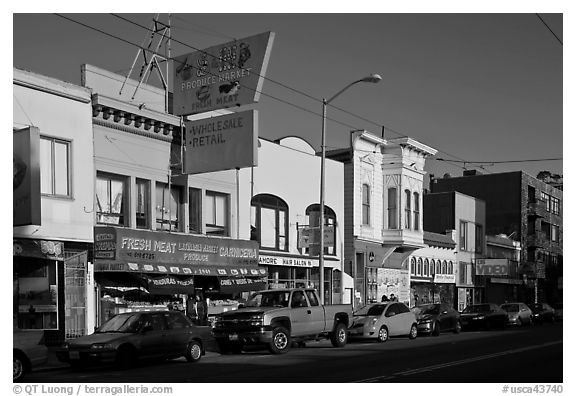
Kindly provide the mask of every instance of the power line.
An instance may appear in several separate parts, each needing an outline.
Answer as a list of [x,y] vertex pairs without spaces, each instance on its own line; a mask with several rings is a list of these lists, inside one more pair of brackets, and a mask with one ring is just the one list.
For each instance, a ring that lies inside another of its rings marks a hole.
[[433,158],[431,159],[439,161],[456,162],[462,162],[466,164],[495,164],[514,163],[533,162],[556,161],[562,161],[564,158],[555,158],[533,159],[516,160],[494,161],[458,161],[440,158]]
[[549,26],[537,12],[536,15],[540,20],[554,36],[558,42],[562,45],[563,45],[562,41],[561,40],[554,32]]

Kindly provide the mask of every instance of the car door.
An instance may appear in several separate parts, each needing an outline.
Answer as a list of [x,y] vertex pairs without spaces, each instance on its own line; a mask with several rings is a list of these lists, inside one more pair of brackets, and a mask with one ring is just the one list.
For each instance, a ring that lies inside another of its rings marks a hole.
[[388,328],[389,334],[391,336],[402,335],[402,318],[399,314],[398,307],[396,303],[392,303],[387,306],[386,310],[384,313],[385,321]]
[[291,333],[292,336],[298,336],[310,334],[310,327],[311,313],[308,302],[305,295],[304,290],[295,290],[292,294],[290,305],[290,316],[292,328]]
[[140,345],[139,355],[144,358],[162,356],[166,356],[165,349],[169,347],[166,325],[162,312],[154,312],[150,313],[143,314],[143,329],[139,335]]
[[406,305],[402,303],[396,303],[397,307],[398,314],[397,315],[401,321],[400,335],[405,335],[410,333],[411,326],[415,322],[414,315]]
[[305,293],[308,299],[309,305],[309,311],[308,309],[310,330],[315,333],[320,333],[326,330],[325,327],[326,323],[330,322],[325,316],[324,306],[321,306],[316,294],[314,290],[306,290]]
[[441,304],[440,307],[439,317],[440,327],[441,331],[449,330],[455,326],[453,313],[450,307],[446,304]]
[[170,351],[170,354],[176,356],[185,354],[187,344],[191,338],[192,326],[193,326],[189,319],[183,315],[177,312],[164,312],[163,315],[167,324],[167,340],[166,351]]

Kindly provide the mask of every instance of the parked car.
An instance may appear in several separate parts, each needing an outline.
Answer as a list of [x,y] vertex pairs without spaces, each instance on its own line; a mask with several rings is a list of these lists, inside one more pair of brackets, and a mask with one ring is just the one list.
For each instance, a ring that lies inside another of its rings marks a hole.
[[535,304],[528,304],[533,313],[533,318],[534,322],[540,324],[545,322],[549,322],[551,323],[555,321],[555,310],[549,304],[545,303],[539,303]]
[[348,328],[352,320],[352,304],[321,304],[317,291],[310,288],[288,288],[267,290],[254,293],[244,305],[236,310],[224,312],[216,316],[212,333],[222,353],[239,353],[247,345],[266,345],[270,352],[274,354],[282,354],[288,352],[293,342],[300,343],[310,340],[329,339],[334,347],[344,347],[348,339]]
[[364,306],[354,313],[352,326],[350,330],[350,338],[373,338],[380,342],[386,342],[390,336],[407,336],[411,339],[416,339],[418,332],[416,315],[404,304],[399,302],[384,302],[371,304]]
[[490,303],[484,303],[482,304],[475,304],[467,306],[461,314],[461,324],[463,329],[477,329],[482,328],[486,330],[489,330],[496,327],[504,328],[508,322],[508,314],[496,304]]
[[22,380],[27,373],[47,362],[48,358],[48,350],[44,343],[43,331],[34,330],[26,331],[15,328],[13,330],[13,382]]
[[522,303],[505,303],[500,306],[503,310],[507,312],[508,316],[508,324],[517,326],[530,325],[533,323],[533,315],[532,311],[526,304]]
[[417,318],[418,334],[430,334],[437,337],[441,332],[450,331],[457,333],[461,332],[460,313],[448,304],[434,303],[436,304],[427,304],[414,307],[412,310],[415,314]]
[[121,368],[128,368],[135,364],[139,359],[160,358],[167,359],[184,356],[189,362],[198,362],[205,353],[205,338],[203,333],[204,329],[195,326],[189,317],[178,311],[162,311],[158,312],[135,312],[118,314],[105,323],[92,334],[74,339],[66,343],[63,348],[57,351],[57,356],[60,361],[68,362],[72,366],[78,366],[88,363],[114,363]]

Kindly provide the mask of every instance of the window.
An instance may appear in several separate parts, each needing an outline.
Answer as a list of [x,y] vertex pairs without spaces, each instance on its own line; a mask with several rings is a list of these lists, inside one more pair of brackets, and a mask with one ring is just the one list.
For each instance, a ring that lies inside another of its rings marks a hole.
[[447,274],[447,262],[445,261],[442,262],[441,273],[443,274]]
[[541,192],[541,198],[544,202],[546,210],[546,211],[550,212],[551,210],[551,196],[542,191]]
[[416,192],[413,194],[414,198],[414,212],[413,210],[414,216],[414,230],[419,230],[420,217],[419,208],[420,208],[419,193]]
[[[329,207],[325,205],[324,208],[324,215],[325,233],[329,226],[333,230],[332,237],[331,241],[325,241],[324,253],[330,255],[336,255],[336,215],[334,211]],[[320,223],[320,204],[313,204],[307,208],[305,213],[307,217],[307,221],[309,226],[318,228]],[[304,251],[305,254],[310,253],[309,248]],[[318,250],[314,253],[317,254]],[[333,245],[331,246],[325,246],[327,245]]]
[[198,234],[202,233],[202,190],[194,188],[189,188],[189,232]]
[[435,274],[441,274],[441,262],[439,259],[436,263]]
[[460,235],[459,233],[460,247],[459,245],[460,250],[467,250],[467,222],[463,221],[460,221]]
[[362,189],[362,224],[365,225],[369,225],[370,223],[370,186],[366,184],[363,184]]
[[550,197],[551,211],[553,214],[558,215],[560,214],[560,201],[558,198],[554,197]]
[[468,263],[464,262],[460,262],[460,272],[459,270],[460,278],[460,283],[463,284],[467,284],[468,282]]
[[127,198],[126,183],[126,178],[121,176],[98,173],[96,183],[97,223],[104,224],[111,224],[115,225],[128,226],[128,222],[126,209],[128,205],[125,202]]
[[555,225],[551,225],[551,241],[555,242],[559,242],[559,226]]
[[411,227],[411,194],[410,190],[405,190],[405,217],[404,228],[406,229],[410,229]]
[[308,305],[306,298],[303,291],[294,291],[292,295],[291,308],[296,308],[307,307]]
[[70,142],[54,138],[40,137],[40,159],[41,191],[42,194],[67,197],[71,197],[70,184]]
[[180,231],[180,221],[181,187],[172,185],[170,194],[168,190],[168,184],[157,182],[156,185],[156,229],[159,230]]
[[149,220],[150,190],[150,182],[146,180],[140,179],[136,179],[136,191],[137,195],[136,214],[136,227],[145,229],[149,228]]
[[424,262],[424,268],[423,266],[424,272],[424,276],[429,276],[429,263],[428,259],[425,259]]
[[398,229],[397,199],[397,188],[389,188],[388,191],[388,229]]
[[273,195],[267,194],[261,194],[252,198],[251,203],[252,208],[251,217],[251,236],[260,243],[261,248],[283,251],[288,251],[288,206],[283,200]]
[[411,265],[411,273],[412,275],[416,275],[416,262],[415,258],[412,257],[410,261]]
[[483,229],[482,225],[475,225],[475,252],[478,253],[482,253],[483,251],[483,246],[484,240],[483,233]]
[[453,264],[452,261],[449,261],[448,266],[448,272],[446,273],[450,274],[453,274],[454,272]]
[[311,306],[319,306],[319,302],[317,298],[316,299],[316,294],[311,290],[307,290],[306,293],[307,296]]
[[229,236],[228,217],[228,196],[221,193],[206,191],[206,235],[212,235]]
[[419,258],[417,262],[417,275],[422,276],[423,274],[423,263],[421,258]]

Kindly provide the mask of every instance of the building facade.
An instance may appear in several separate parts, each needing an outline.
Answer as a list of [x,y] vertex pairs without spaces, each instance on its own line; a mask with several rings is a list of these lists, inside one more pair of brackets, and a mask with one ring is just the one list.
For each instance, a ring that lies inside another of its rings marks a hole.
[[478,283],[475,274],[477,260],[485,258],[486,249],[485,245],[486,213],[484,201],[458,192],[448,192],[444,193],[432,193],[424,195],[424,230],[440,234],[448,232],[452,232],[456,253],[454,259],[456,267],[454,272],[456,276],[456,307],[460,312],[469,304],[485,302],[484,289],[484,284]]
[[426,157],[436,154],[435,150],[410,138],[386,140],[365,131],[352,131],[349,148],[328,152],[327,157],[344,163],[345,224],[344,237],[345,244],[344,248],[345,272],[354,278],[354,305],[359,306],[370,302],[379,301],[384,293],[394,293],[398,300],[409,303],[410,295],[410,279],[406,259],[413,251],[425,247],[423,239],[422,206],[424,168]]
[[13,311],[14,325],[22,329],[43,331],[47,345],[60,344],[65,338],[84,335],[90,326],[88,310],[89,298],[87,294],[89,252],[93,237],[93,217],[92,210],[94,201],[92,128],[91,121],[91,100],[89,90],[61,81],[14,68],[13,81],[14,205],[13,228]]
[[486,258],[477,263],[476,276],[484,278],[486,301],[497,303],[501,304],[505,302],[527,301],[527,278],[521,275],[519,269],[521,246],[519,241],[515,241],[509,238],[505,235],[486,235]]
[[521,243],[520,264],[520,276],[526,275],[528,285],[531,290],[531,294],[527,301],[542,301],[553,303],[562,302],[563,246],[563,191],[523,172],[513,172],[483,175],[467,171],[466,176],[432,180],[430,187],[432,192],[455,191],[482,199],[486,202],[486,232],[490,235],[504,234]]

